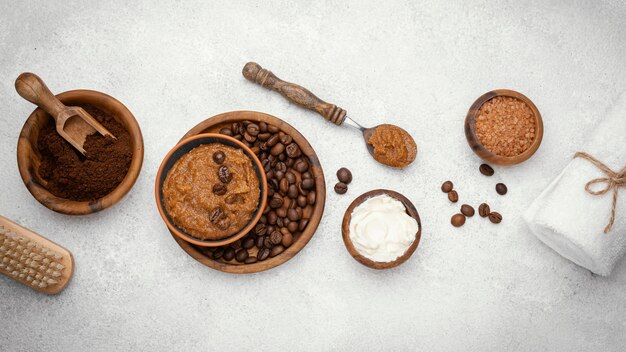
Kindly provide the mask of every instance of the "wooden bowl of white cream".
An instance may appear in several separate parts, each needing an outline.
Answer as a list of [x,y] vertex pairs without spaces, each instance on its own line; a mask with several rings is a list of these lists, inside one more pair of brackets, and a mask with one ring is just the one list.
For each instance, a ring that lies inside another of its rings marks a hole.
[[350,205],[344,215],[342,225],[342,234],[344,243],[351,256],[361,264],[374,269],[387,269],[395,267],[407,261],[418,247],[421,235],[421,224],[418,212],[410,200],[401,194],[394,191],[382,189],[377,189],[365,193],[356,198]]

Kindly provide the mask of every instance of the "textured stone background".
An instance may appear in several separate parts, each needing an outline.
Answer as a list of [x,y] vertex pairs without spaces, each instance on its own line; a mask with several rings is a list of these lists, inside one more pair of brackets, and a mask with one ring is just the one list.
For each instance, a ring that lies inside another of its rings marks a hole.
[[[47,297],[0,276],[0,351],[245,350],[312,350],[623,351],[626,341],[626,259],[620,263],[610,278],[597,277],[558,256],[529,234],[519,215],[564,166],[626,85],[626,4],[618,1],[351,1],[347,2],[161,1],[53,1],[41,2],[0,0],[0,170],[1,190],[0,213],[53,239],[73,251],[78,265],[72,284],[59,296]],[[348,165],[356,179],[345,197],[329,192],[323,223],[307,247],[293,260],[271,271],[247,276],[228,275],[203,267],[185,254],[170,237],[153,204],[153,181],[162,157],[187,130],[206,117],[241,108],[262,111],[281,117],[302,131],[319,154],[331,191],[336,168]],[[117,97],[134,113],[143,130],[146,152],[142,174],[130,194],[114,208],[88,217],[68,217],[48,211],[31,197],[18,175],[15,153],[18,133],[33,106],[16,95],[12,82],[23,70],[38,73],[55,92],[81,88],[98,90]],[[350,258],[340,238],[340,219],[351,200],[363,192],[380,187],[398,190],[413,200],[423,219],[423,240],[417,252],[405,265],[385,272],[373,272]],[[467,108],[480,94],[495,88],[515,88],[531,98],[543,114],[546,131],[542,147],[532,159],[517,167],[499,168],[490,180],[477,173],[479,161],[467,146],[462,127]],[[420,148],[417,162],[405,172],[385,168],[368,157],[359,135],[348,128],[338,128],[243,79],[240,70],[249,59],[257,61],[284,78],[305,85],[320,96],[347,109],[352,117],[368,126],[388,121],[402,126],[415,136]],[[450,227],[449,218],[458,208],[450,205],[438,187],[446,178],[455,181],[462,201],[477,205],[486,199],[505,216],[500,227],[474,217],[460,230]],[[492,188],[499,179],[509,184],[509,194],[498,198]]]

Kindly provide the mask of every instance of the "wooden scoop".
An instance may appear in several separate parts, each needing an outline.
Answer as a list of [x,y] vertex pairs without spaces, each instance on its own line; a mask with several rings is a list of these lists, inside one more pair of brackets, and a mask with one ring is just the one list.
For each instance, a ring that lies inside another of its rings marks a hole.
[[79,107],[70,107],[66,106],[53,95],[41,78],[32,73],[27,72],[22,74],[15,80],[15,88],[19,95],[30,102],[35,104],[53,117],[56,122],[56,129],[59,134],[85,156],[86,153],[83,147],[87,136],[97,132],[104,136],[109,136],[115,139],[115,137],[103,126],[83,109]]
[[[278,92],[290,101],[308,109],[317,112],[327,120],[337,125],[341,125],[344,123],[349,126],[360,130],[366,143],[367,151],[378,161],[388,166],[404,168],[413,162],[415,158],[417,148],[415,143],[411,136],[404,130],[397,126],[388,124],[379,125],[372,128],[366,128],[347,116],[347,111],[333,104],[328,103],[320,99],[307,89],[299,85],[281,80],[269,70],[263,68],[258,64],[254,62],[248,62],[244,67],[242,73],[245,78],[264,87]],[[398,143],[393,145],[389,144],[378,150],[370,143],[372,135],[378,128],[393,132],[398,138],[402,137],[402,143]],[[401,160],[394,160],[390,158],[390,154],[402,154]]]

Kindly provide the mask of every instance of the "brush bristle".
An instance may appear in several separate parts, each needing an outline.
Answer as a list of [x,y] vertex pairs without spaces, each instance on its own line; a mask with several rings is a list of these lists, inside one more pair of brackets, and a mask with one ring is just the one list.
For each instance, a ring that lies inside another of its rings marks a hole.
[[44,289],[59,284],[59,280],[65,267],[61,262],[64,256],[52,250],[26,238],[22,237],[15,233],[0,225],[0,272],[14,279],[37,289]]

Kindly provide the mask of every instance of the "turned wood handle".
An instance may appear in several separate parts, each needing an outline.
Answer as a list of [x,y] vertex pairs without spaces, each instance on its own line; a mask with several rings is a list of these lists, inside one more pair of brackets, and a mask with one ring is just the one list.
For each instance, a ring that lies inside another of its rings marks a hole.
[[341,125],[345,119],[346,115],[346,111],[336,105],[325,102],[320,99],[307,89],[299,85],[281,80],[269,70],[263,68],[258,64],[254,62],[248,62],[244,67],[242,73],[245,78],[266,88],[279,92],[286,98],[292,102],[311,110],[315,111],[321,115],[327,120],[332,122],[337,125]]
[[66,109],[66,106],[56,98],[48,88],[41,78],[34,74],[33,73],[25,72],[18,77],[15,82],[15,88],[19,95],[30,102],[35,104],[51,115],[52,115],[56,120],[62,110]]

